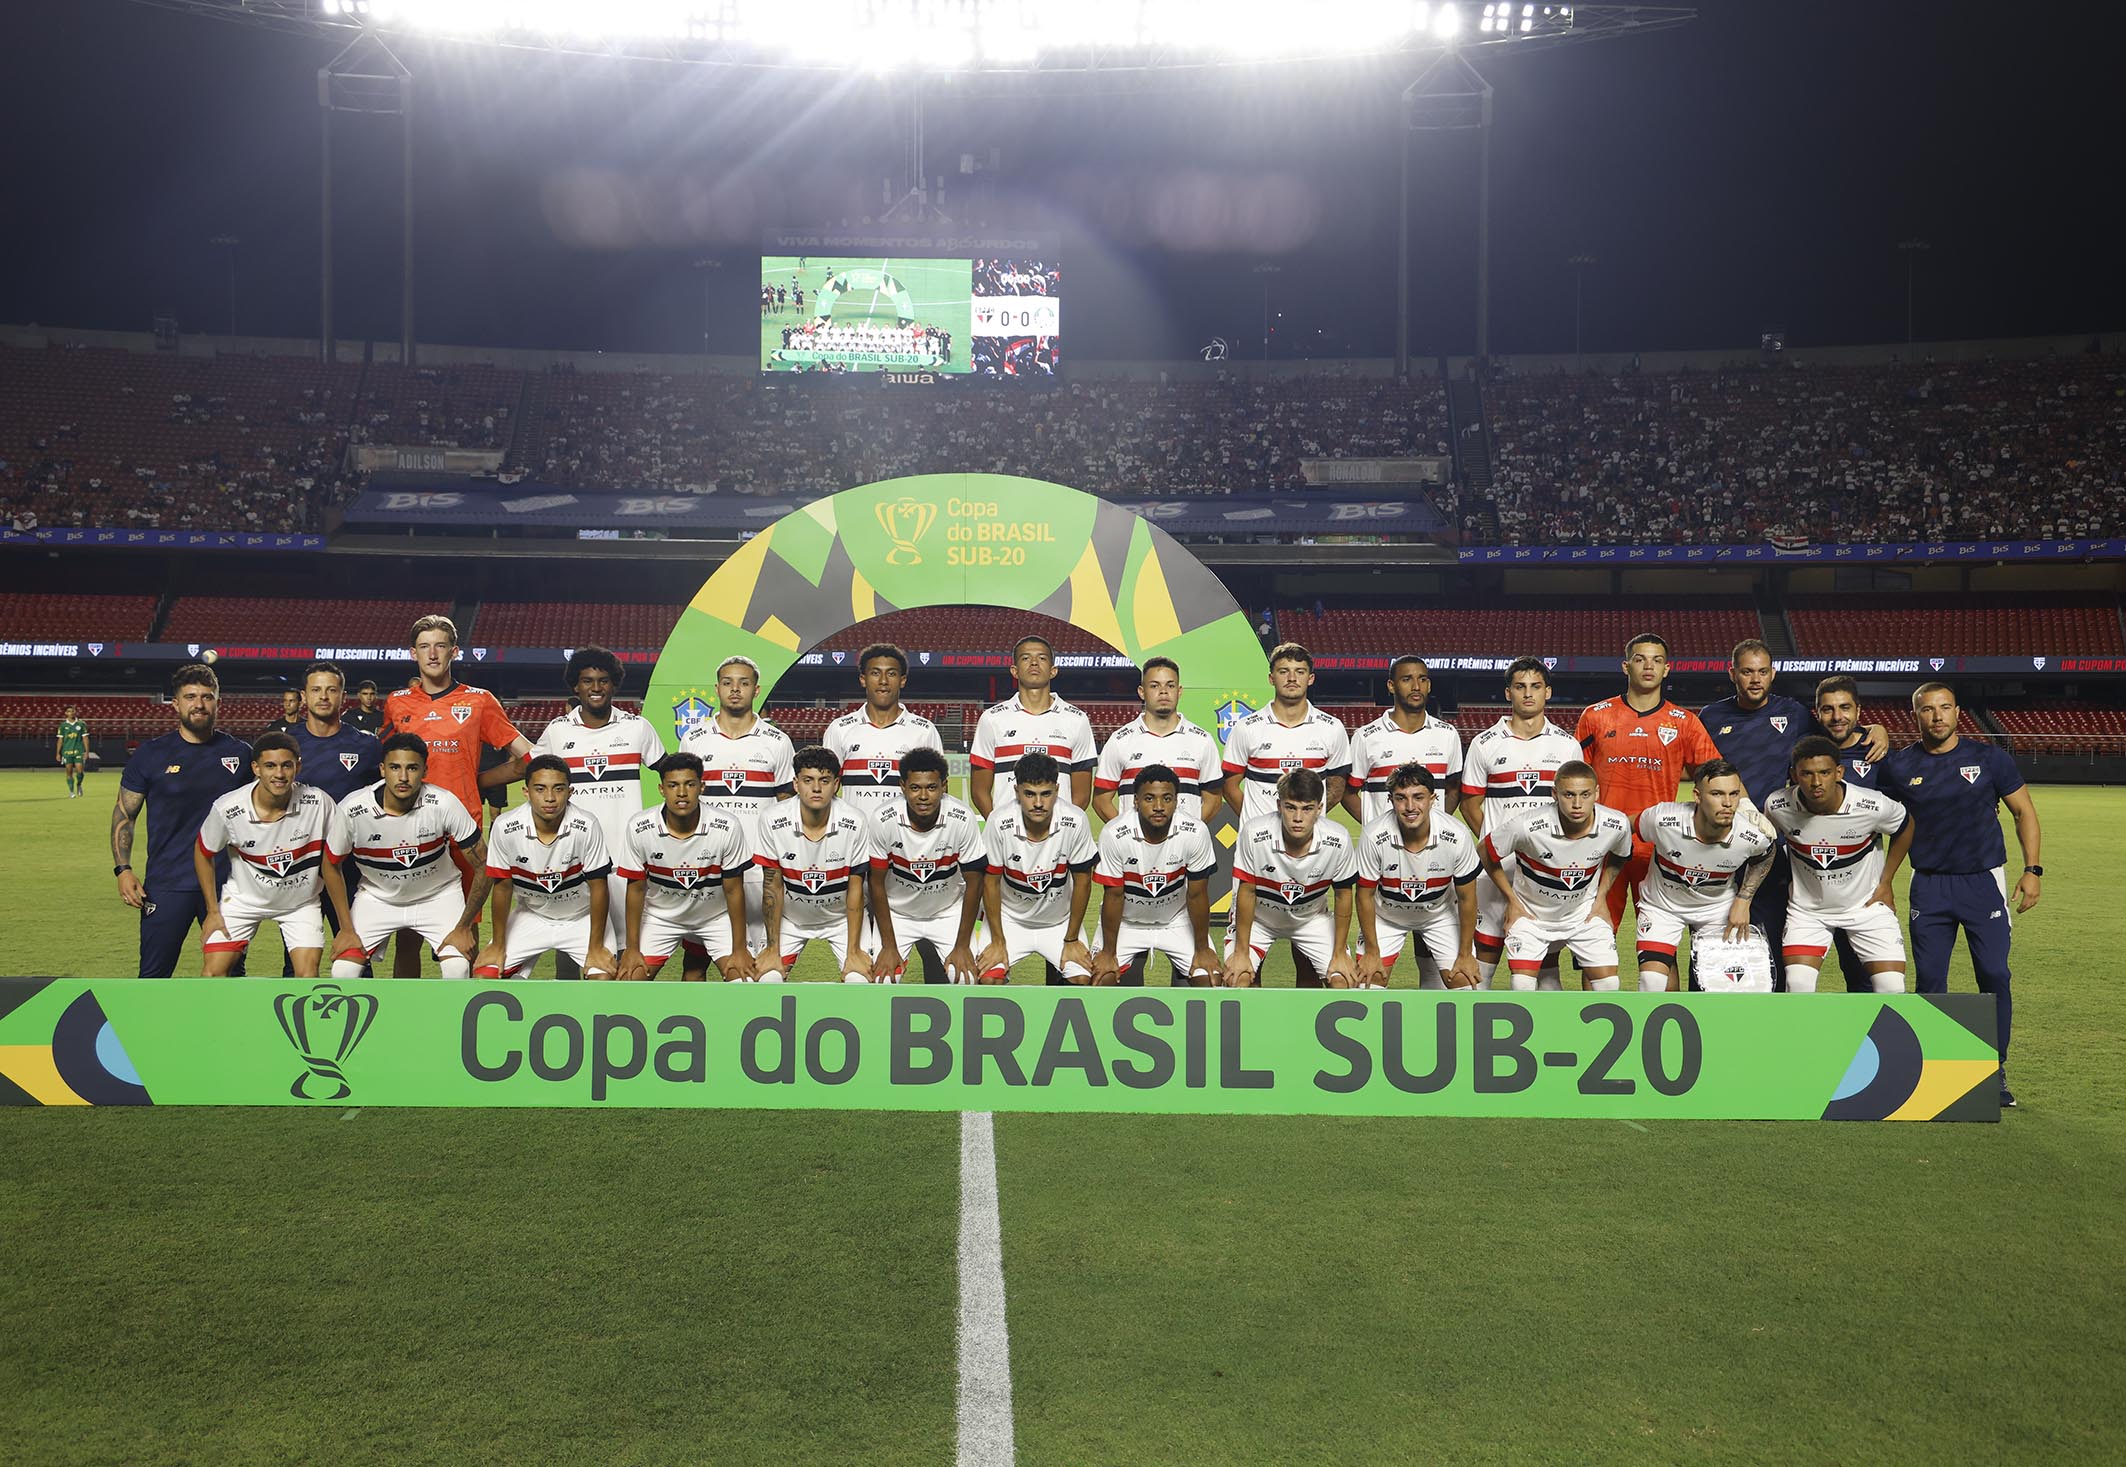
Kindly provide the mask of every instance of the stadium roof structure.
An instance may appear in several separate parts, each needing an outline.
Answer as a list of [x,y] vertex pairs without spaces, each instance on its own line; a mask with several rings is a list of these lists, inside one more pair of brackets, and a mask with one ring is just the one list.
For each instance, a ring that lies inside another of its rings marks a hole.
[[451,40],[554,53],[706,65],[790,69],[1106,75],[1433,53],[1448,48],[1581,44],[1671,28],[1696,19],[1695,6],[1536,3],[1532,0],[1090,0],[825,0],[794,27],[784,0],[135,0],[139,3],[236,22],[348,40],[360,35]]

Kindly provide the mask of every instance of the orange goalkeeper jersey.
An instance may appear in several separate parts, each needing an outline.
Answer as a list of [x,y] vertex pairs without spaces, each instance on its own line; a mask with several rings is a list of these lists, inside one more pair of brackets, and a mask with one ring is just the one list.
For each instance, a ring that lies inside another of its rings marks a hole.
[[1620,696],[1588,705],[1577,722],[1576,735],[1586,760],[1597,773],[1600,804],[1619,810],[1635,823],[1638,815],[1651,806],[1676,799],[1679,783],[1698,765],[1721,756],[1696,714],[1665,700],[1646,713],[1638,713]]
[[417,685],[391,693],[384,704],[386,733],[410,732],[424,739],[429,751],[426,781],[456,796],[478,823],[483,809],[478,783],[482,746],[509,748],[521,735],[491,692],[455,682],[446,692],[431,695]]

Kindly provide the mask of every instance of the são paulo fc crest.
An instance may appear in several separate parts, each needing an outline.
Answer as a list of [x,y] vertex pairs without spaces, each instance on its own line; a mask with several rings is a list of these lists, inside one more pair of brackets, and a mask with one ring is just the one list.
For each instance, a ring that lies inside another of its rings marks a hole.
[[359,754],[355,752],[342,752],[337,756],[344,769],[351,772],[356,768],[360,760]]
[[809,894],[817,894],[826,883],[826,873],[818,868],[807,868],[800,875],[801,883]]
[[1559,874],[1563,884],[1570,888],[1576,888],[1585,884],[1593,875],[1593,868],[1568,866],[1560,868]]
[[1969,784],[1975,784],[1981,775],[1981,765],[1966,765],[1959,767],[1958,771],[1960,776]]
[[1711,874],[1707,869],[1701,866],[1694,866],[1683,872],[1683,878],[1686,884],[1693,887],[1699,886],[1705,883]]
[[1656,730],[1658,738],[1665,746],[1673,743],[1678,735],[1678,730],[1672,726],[1661,726]]
[[1769,717],[1769,722],[1776,732],[1783,733],[1787,731],[1790,719],[1783,715]]
[[1164,873],[1156,872],[1146,872],[1141,879],[1146,895],[1156,897],[1163,891],[1168,879]]
[[551,870],[538,873],[537,883],[544,891],[551,893],[558,889],[562,879],[561,874]]
[[1425,881],[1419,876],[1406,876],[1397,881],[1397,888],[1406,900],[1416,901],[1422,899],[1425,888]]
[[728,792],[735,794],[742,790],[747,781],[746,770],[735,767],[724,770],[721,775],[722,781]]
[[1555,670],[1558,662],[1558,658],[1554,657],[1544,657],[1542,660],[1543,664],[1547,670]]
[[674,882],[684,889],[691,889],[701,878],[701,871],[697,866],[690,864],[681,864],[672,867],[672,875]]
[[1278,763],[1280,775],[1288,774],[1304,767],[1305,762],[1302,756],[1280,756]]
[[461,726],[467,724],[473,715],[474,709],[472,704],[466,703],[450,705],[449,711],[453,719]]
[[831,653],[832,660],[836,666],[840,666],[844,664],[847,655],[845,651],[837,650]]
[[222,756],[219,761],[226,771],[233,775],[239,770],[239,759],[235,756]]
[[2048,659],[2043,656],[2033,656],[2031,660],[2034,670],[2043,670],[2047,663]]
[[937,869],[936,863],[928,859],[917,859],[909,862],[909,871],[919,884],[927,882]]
[[1838,847],[1834,844],[1823,843],[1814,845],[1809,850],[1810,857],[1822,868],[1828,869],[1838,856]]
[[1279,885],[1279,895],[1287,905],[1296,905],[1307,896],[1307,890],[1304,884],[1297,881],[1287,879]]
[[415,862],[419,853],[418,847],[410,843],[397,845],[393,848],[391,854],[393,859],[403,867],[410,868]]
[[1541,780],[1541,771],[1537,769],[1523,769],[1518,773],[1517,782],[1524,793],[1533,793],[1539,785]]
[[1030,870],[1027,874],[1028,883],[1036,893],[1045,892],[1053,877],[1054,873],[1049,868],[1040,870]]
[[285,849],[275,849],[265,859],[265,865],[271,870],[275,877],[285,877],[294,863],[293,853]]
[[604,772],[609,765],[609,756],[602,752],[593,752],[584,756],[584,767],[594,780],[601,779]]
[[1946,663],[1946,659],[1942,657],[1934,657],[1929,659],[1930,669],[1938,673],[1943,670]]
[[867,765],[868,772],[875,781],[882,784],[890,782],[896,770],[896,763],[893,758],[884,756],[870,758]]

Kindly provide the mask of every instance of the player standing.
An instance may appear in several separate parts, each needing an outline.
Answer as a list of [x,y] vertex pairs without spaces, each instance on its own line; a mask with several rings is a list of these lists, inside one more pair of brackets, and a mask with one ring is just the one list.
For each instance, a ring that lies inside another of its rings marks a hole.
[[907,752],[919,747],[943,753],[943,745],[934,722],[907,709],[901,701],[907,675],[906,653],[896,645],[879,643],[864,647],[859,655],[859,680],[865,703],[828,723],[822,742],[840,760],[841,796],[875,821],[900,804],[900,765]]
[[1789,992],[1815,992],[1821,963],[1834,931],[1847,931],[1875,993],[1900,993],[1904,989],[1905,951],[1878,835],[1894,835],[1897,860],[1910,845],[1905,808],[1882,793],[1847,785],[1835,746],[1824,736],[1809,736],[1795,745],[1790,762],[1792,783],[1766,800],[1763,813],[1780,831],[1789,860],[1792,891],[1781,956]]
[[[378,783],[347,797],[338,808],[348,834],[350,859],[359,877],[350,905],[354,931],[365,960],[374,958],[398,932],[411,933],[430,948],[445,979],[469,979],[479,946],[475,927],[491,890],[479,825],[456,796],[425,782],[429,748],[417,734],[394,733],[381,742]],[[362,976],[363,962],[335,956],[331,976],[348,982]],[[477,872],[469,891],[460,886],[459,864]]]
[[1867,730],[1862,725],[1857,681],[1853,677],[1841,675],[1823,679],[1816,684],[1814,714],[1817,727],[1836,746],[1847,783],[1870,789],[1878,788],[1882,754],[1871,751],[1871,741]]
[[1100,919],[1101,947],[1094,961],[1095,982],[1143,987],[1153,953],[1164,953],[1170,965],[1170,984],[1175,987],[1214,983],[1222,966],[1211,944],[1208,881],[1217,868],[1217,846],[1206,823],[1182,805],[1197,803],[1175,770],[1154,762],[1134,771],[1132,809],[1108,823],[1099,836],[1094,882],[1103,888]]
[[[1881,769],[1883,790],[1904,803],[1915,828],[1910,847],[1914,870],[1909,891],[1911,939],[1918,993],[1946,993],[1949,962],[1959,928],[1967,940],[1978,988],[1995,997],[2002,1106],[2016,1105],[2005,1071],[2013,1014],[2009,956],[2013,917],[2033,909],[2041,897],[2041,829],[2032,797],[2011,755],[1996,746],[1958,736],[1958,702],[1948,685],[1933,681],[1916,688],[1912,699],[1921,739],[1895,752]],[[2024,865],[2012,892],[2006,880],[2006,854],[1996,806],[2004,803],[2013,817]],[[1900,852],[1893,847],[1886,881],[1894,875]]]
[[1090,722],[1084,712],[1053,694],[1054,654],[1047,640],[1031,634],[1014,643],[1012,672],[1018,689],[1014,697],[987,708],[979,717],[970,752],[970,801],[985,820],[1012,809],[1016,764],[1025,755],[1039,753],[1056,760],[1059,771],[1069,772],[1069,804],[1082,812],[1091,796],[1096,749]]
[[1027,955],[1041,956],[1047,984],[1085,984],[1093,980],[1093,958],[1083,939],[1083,924],[1098,850],[1086,811],[1061,800],[1059,760],[1047,753],[1029,751],[1017,756],[1011,806],[989,820],[984,831],[986,868],[983,879],[991,938],[976,961],[982,983],[1006,983],[1010,968]]
[[[289,731],[297,746],[303,783],[319,790],[337,807],[357,790],[374,785],[378,778],[379,742],[374,736],[349,725],[343,716],[345,677],[337,665],[320,660],[306,669],[302,684],[303,718]],[[341,870],[351,896],[358,883],[358,868]],[[341,931],[338,913],[328,905],[325,912],[333,936]],[[283,976],[295,976],[292,952],[284,957]]]
[[568,765],[554,755],[533,756],[525,772],[526,802],[496,818],[488,837],[486,873],[494,882],[492,897],[493,936],[474,964],[480,977],[518,978],[546,952],[568,952],[588,979],[611,978],[617,970],[616,958],[606,947],[609,859],[596,818],[572,807]]
[[1282,776],[1304,767],[1323,778],[1327,806],[1341,802],[1352,763],[1349,736],[1340,720],[1312,706],[1307,695],[1315,680],[1311,654],[1300,644],[1286,641],[1270,652],[1271,704],[1234,722],[1223,754],[1224,797],[1243,826],[1277,813]]
[[1356,967],[1347,949],[1356,869],[1353,839],[1338,823],[1324,817],[1328,782],[1317,769],[1297,766],[1276,781],[1273,811],[1242,823],[1234,850],[1232,916],[1222,974],[1226,986],[1245,987],[1259,984],[1261,966],[1278,939],[1291,943],[1297,988],[1348,987],[1356,982]]
[[[407,688],[393,692],[385,702],[385,723],[393,732],[410,732],[422,737],[430,749],[426,780],[456,796],[476,821],[481,815],[483,790],[502,788],[522,777],[532,748],[491,692],[459,682],[455,671],[459,635],[450,617],[429,614],[414,622],[410,645],[418,676]],[[479,760],[483,747],[506,750],[507,762],[482,771]]]
[[987,861],[980,822],[972,808],[946,793],[948,767],[941,751],[920,746],[904,754],[899,767],[900,798],[896,805],[878,810],[873,818],[869,908],[879,937],[872,971],[880,981],[900,982],[909,956],[920,956],[925,982],[973,983],[977,972],[971,943],[981,908]]
[[[1505,953],[1515,991],[1536,991],[1562,951],[1570,952],[1588,991],[1615,991],[1620,987],[1615,931],[1603,914],[1608,892],[1624,871],[1632,853],[1632,827],[1621,812],[1598,802],[1598,779],[1589,764],[1575,759],[1556,769],[1550,800],[1501,824],[1484,837],[1478,853],[1493,882],[1505,891]],[[1516,859],[1510,874],[1502,864],[1509,853]]]
[[1140,715],[1114,732],[1102,747],[1097,763],[1091,806],[1104,822],[1126,815],[1140,771],[1156,764],[1174,773],[1183,802],[1197,806],[1190,813],[1206,826],[1213,820],[1220,805],[1220,755],[1212,735],[1177,712],[1183,688],[1177,662],[1163,655],[1146,660],[1137,687],[1142,706]]
[[1404,766],[1415,762],[1431,774],[1445,814],[1450,815],[1457,809],[1464,747],[1453,725],[1430,714],[1426,708],[1432,687],[1428,664],[1418,656],[1405,654],[1392,662],[1387,682],[1391,705],[1377,718],[1350,736],[1351,779],[1340,804],[1363,827],[1379,819],[1390,806],[1389,779]]
[[1415,964],[1421,987],[1476,988],[1484,975],[1473,950],[1477,909],[1475,886],[1481,867],[1473,834],[1440,811],[1436,793],[1440,776],[1415,760],[1394,770],[1384,781],[1390,806],[1363,828],[1355,849],[1357,923],[1363,951],[1355,959],[1358,986],[1383,988],[1408,938],[1417,935]]
[[[172,706],[179,724],[173,732],[144,742],[135,750],[122,773],[110,829],[110,843],[120,900],[142,913],[139,950],[140,978],[171,977],[192,925],[205,919],[207,909],[192,862],[192,849],[207,813],[222,795],[247,783],[251,746],[217,729],[218,679],[210,667],[194,663],[179,668],[173,678]],[[144,807],[152,802],[146,883],[134,874],[132,854],[137,822]]]
[[268,724],[264,732],[290,734],[302,723],[304,709],[302,692],[296,688],[286,688],[281,693],[281,709],[276,720]]
[[[1655,804],[1675,801],[1681,783],[1691,769],[1720,755],[1697,715],[1667,700],[1663,688],[1668,672],[1668,645],[1660,635],[1645,631],[1629,640],[1622,665],[1628,688],[1620,697],[1602,700],[1583,710],[1576,731],[1583,759],[1595,770],[1604,805],[1623,814],[1633,827],[1641,813]],[[1606,910],[1613,929],[1620,920],[1628,894],[1647,873],[1652,848],[1635,836],[1623,880],[1608,885]]]
[[825,747],[816,745],[798,751],[793,761],[794,799],[761,815],[754,857],[763,870],[764,942],[754,958],[754,968],[763,981],[781,981],[811,940],[828,943],[845,982],[863,982],[872,977],[869,956],[863,951],[864,889],[873,853],[869,825],[860,810],[838,798],[840,762]]
[[[297,782],[301,759],[293,736],[268,732],[253,749],[253,781],[217,801],[205,815],[193,852],[194,869],[206,910],[202,922],[203,976],[218,977],[231,975],[261,924],[276,922],[296,978],[317,978],[325,942],[318,898],[321,885],[341,928],[351,927],[346,889],[337,866],[348,851],[347,830],[331,800],[318,788]],[[226,850],[231,858],[225,884],[217,874],[216,858]]]
[[[1678,948],[1686,930],[1691,934],[1693,968],[1706,977],[1700,946],[1713,938],[1737,945],[1751,940],[1751,902],[1777,860],[1779,841],[1739,814],[1745,798],[1741,777],[1729,760],[1714,759],[1699,767],[1694,777],[1693,801],[1656,804],[1639,814],[1636,835],[1651,848],[1652,858],[1635,898],[1640,991],[1664,991],[1673,986]],[[1760,991],[1771,992],[1771,962],[1767,947]]]
[[745,873],[755,862],[748,831],[740,817],[702,809],[703,767],[698,756],[682,751],[665,756],[655,764],[662,801],[658,807],[633,813],[624,826],[615,864],[625,883],[623,929],[626,936],[618,977],[631,980],[649,979],[683,946],[699,947],[729,980],[741,980],[753,976],[752,957],[746,946]]
[[77,798],[85,789],[85,769],[89,743],[89,727],[79,716],[77,706],[68,705],[57,730],[55,757],[65,774],[69,799]]
[[349,725],[382,738],[383,714],[374,680],[365,679],[356,686],[356,705],[345,712],[344,719]]
[[[707,720],[686,729],[680,740],[683,749],[696,755],[703,763],[703,806],[709,811],[733,815],[745,824],[749,841],[756,841],[764,813],[792,795],[794,746],[788,735],[755,710],[760,682],[758,665],[745,656],[726,657],[716,670],[717,711]],[[766,947],[764,915],[764,868],[756,866],[745,877],[749,952],[758,953]]]
[[[1550,806],[1557,769],[1579,758],[1578,742],[1545,717],[1551,690],[1548,672],[1540,658],[1524,657],[1509,663],[1504,695],[1508,711],[1499,721],[1471,738],[1462,775],[1461,819],[1482,839],[1511,817]],[[1495,973],[1503,952],[1506,894],[1486,869],[1476,883],[1478,916],[1474,950],[1481,966]],[[1556,990],[1560,984],[1554,965],[1542,975],[1540,986]],[[1509,850],[1502,856],[1501,867],[1510,875],[1516,863]]]

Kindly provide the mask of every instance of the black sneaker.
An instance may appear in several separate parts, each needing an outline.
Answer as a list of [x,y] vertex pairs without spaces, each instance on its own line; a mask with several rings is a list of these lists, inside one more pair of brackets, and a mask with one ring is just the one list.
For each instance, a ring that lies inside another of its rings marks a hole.
[[2013,1092],[2003,1087],[1999,1096],[2000,1104],[2003,1109],[2017,1108],[2018,1102]]

